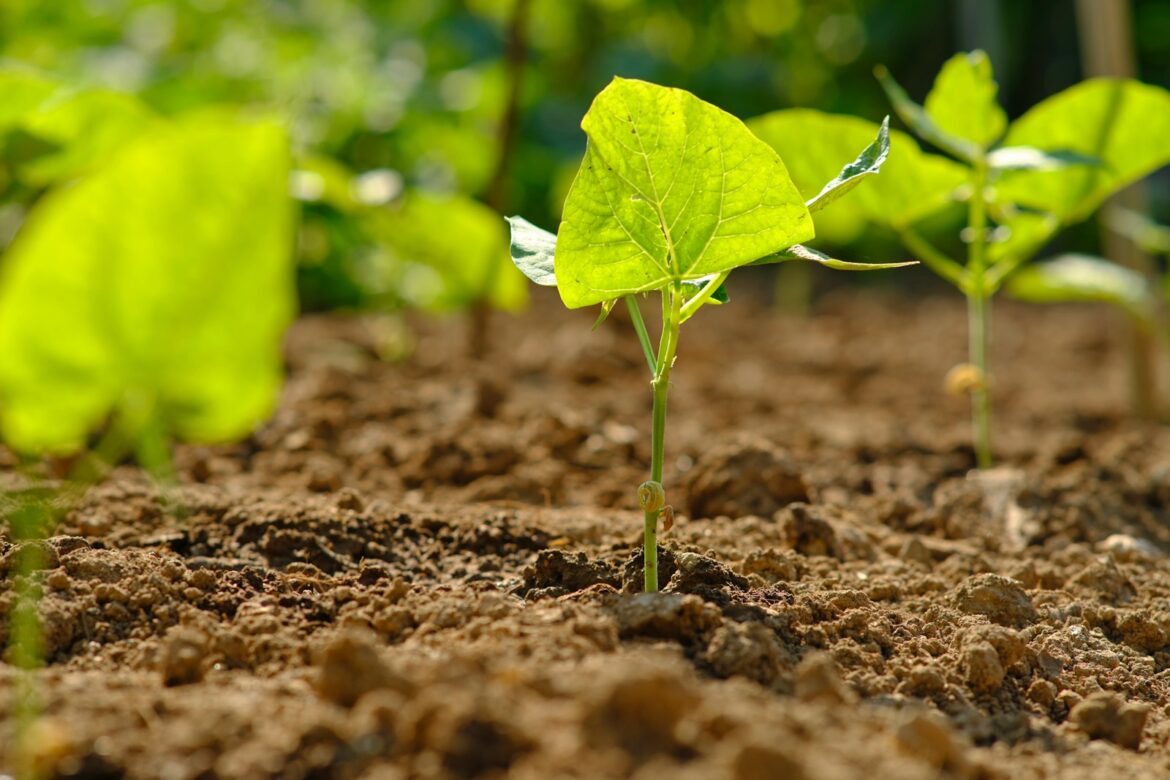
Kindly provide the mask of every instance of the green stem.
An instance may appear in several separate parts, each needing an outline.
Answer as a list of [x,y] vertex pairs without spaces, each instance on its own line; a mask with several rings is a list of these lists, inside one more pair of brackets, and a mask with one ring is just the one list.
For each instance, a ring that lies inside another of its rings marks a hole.
[[655,374],[656,360],[648,333],[638,304],[634,295],[624,296],[630,316],[648,365],[651,375]]
[[969,281],[968,272],[960,265],[934,246],[916,231],[912,228],[905,228],[900,234],[903,242],[917,257],[923,264],[967,294]]
[[973,167],[973,190],[969,202],[969,235],[967,272],[970,283],[966,291],[968,303],[969,362],[978,371],[978,381],[971,394],[974,449],[978,468],[987,469],[993,465],[991,437],[990,375],[988,361],[988,321],[990,298],[985,286],[984,275],[986,267],[987,213],[985,194],[987,182],[987,167],[985,161],[979,159]]
[[697,312],[702,305],[706,304],[715,292],[728,278],[730,271],[725,271],[710,279],[681,309],[681,316],[680,323],[686,321]]
[[[658,355],[652,382],[653,397],[652,422],[651,481],[661,484],[664,470],[664,445],[670,373],[675,359],[678,344],[682,313],[682,289],[680,284],[676,283],[663,292],[663,314],[665,326],[661,336]],[[657,524],[661,508],[645,510],[644,521],[644,588],[646,592],[656,592],[658,588],[657,545]]]

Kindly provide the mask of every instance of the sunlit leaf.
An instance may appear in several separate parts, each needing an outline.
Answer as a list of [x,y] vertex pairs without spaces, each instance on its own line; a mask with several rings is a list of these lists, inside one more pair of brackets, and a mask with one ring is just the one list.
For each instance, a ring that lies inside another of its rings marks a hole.
[[[953,202],[953,192],[967,181],[968,173],[964,166],[941,156],[922,152],[912,137],[897,131],[889,131],[890,152],[880,175],[866,177],[861,184],[827,213],[849,213],[873,223],[902,227],[938,211]],[[756,135],[775,149],[787,163],[789,172],[804,198],[815,199],[825,181],[838,174],[842,160],[848,160],[880,133],[880,125],[860,118],[802,109],[789,109],[774,112],[751,120],[748,125]]]
[[[925,112],[939,131],[952,138],[965,139],[985,149],[1001,137],[1007,125],[1007,117],[997,100],[998,87],[993,78],[991,63],[985,52],[977,50],[969,53],[957,53],[943,65],[925,101]],[[931,140],[926,133],[923,138]]]
[[1046,303],[1080,301],[1094,301],[1107,302],[1121,307],[1139,318],[1148,318],[1151,299],[1150,286],[1141,274],[1100,257],[1076,254],[1067,254],[1048,261],[1031,264],[1017,271],[1008,281],[1008,291],[1015,297],[1023,300]]
[[131,142],[98,172],[48,196],[37,207],[7,254],[0,276],[0,433],[19,450],[71,451],[83,446],[87,434],[112,413],[132,415],[185,439],[211,442],[242,436],[271,412],[282,377],[280,342],[295,309],[290,251],[291,211],[287,195],[288,151],[284,131],[275,124],[207,116],[160,126]]
[[1087,217],[1111,194],[1170,161],[1170,91],[1131,80],[1094,79],[1077,85],[1037,104],[1010,127],[1005,144],[1071,152],[1100,160],[1100,166],[1077,166],[1048,171],[1005,172],[998,185],[1001,195],[1016,202],[1055,214],[1066,224]]
[[811,213],[818,212],[852,190],[867,177],[877,174],[886,160],[889,152],[889,118],[885,117],[881,125],[875,140],[863,150],[857,158],[844,167],[837,176],[823,187],[821,191],[806,203]]
[[555,262],[558,287],[565,305],[573,308],[734,268],[814,236],[811,217],[779,157],[734,117],[684,91],[616,78],[596,99],[581,124],[589,138],[587,153],[566,201],[557,244]]
[[910,127],[919,138],[964,161],[973,162],[980,156],[981,150],[980,145],[963,138],[953,135],[941,128],[925,110],[911,99],[886,68],[879,66],[874,72],[899,117]]
[[557,282],[554,270],[554,260],[557,238],[554,234],[537,227],[522,217],[515,216],[506,218],[511,230],[511,257],[514,264],[528,279],[541,286],[556,286]]
[[[370,224],[381,243],[390,251],[393,262],[387,272],[408,277],[402,290],[411,305],[438,311],[462,309],[481,301],[502,310],[518,310],[527,302],[527,284],[509,258],[507,233],[504,221],[492,209],[466,196],[438,196],[412,190],[398,202],[371,212]],[[390,280],[391,286],[399,286],[397,280]]]
[[161,120],[135,96],[107,90],[88,90],[77,92],[62,89],[40,104],[36,110],[28,113],[21,123],[21,130],[60,146],[60,151],[34,160],[20,167],[22,176],[32,183],[45,185],[78,175],[100,164],[121,146]]

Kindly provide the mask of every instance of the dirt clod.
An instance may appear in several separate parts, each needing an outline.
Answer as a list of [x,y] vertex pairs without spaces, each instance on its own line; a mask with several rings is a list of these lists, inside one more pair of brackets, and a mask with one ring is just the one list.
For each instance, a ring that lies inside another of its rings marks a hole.
[[1077,729],[1093,739],[1105,739],[1128,749],[1135,750],[1139,749],[1149,710],[1148,704],[1128,704],[1120,697],[1113,693],[1101,691],[1089,696],[1074,706],[1069,715],[1069,720]]
[[808,501],[808,487],[801,473],[791,458],[766,441],[755,439],[716,446],[704,452],[687,476],[684,486],[688,516],[695,518],[712,518],[720,516],[735,518],[751,515],[768,518],[777,510],[793,502]]
[[1022,626],[1035,622],[1037,615],[1035,607],[1019,582],[1004,576],[987,573],[968,578],[958,589],[955,594],[955,602],[959,609],[966,613],[984,615],[995,623],[1007,626]]

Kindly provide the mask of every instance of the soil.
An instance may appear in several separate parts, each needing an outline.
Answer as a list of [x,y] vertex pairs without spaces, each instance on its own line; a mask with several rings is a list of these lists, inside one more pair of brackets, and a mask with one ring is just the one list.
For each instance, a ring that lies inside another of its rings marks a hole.
[[[649,391],[645,364],[621,312],[591,333],[592,312],[567,312],[544,296],[523,319],[495,318],[491,354],[469,360],[464,322],[418,322],[414,357],[396,364],[379,360],[383,330],[377,317],[304,319],[288,337],[289,380],[276,416],[242,445],[177,448],[178,485],[160,487],[131,466],[121,467],[74,506],[42,552],[47,667],[36,675],[42,715],[31,725],[35,759],[46,776],[89,778],[736,778],[1163,778],[1170,768],[1170,430],[1126,418],[1124,342],[1108,312],[1092,307],[995,309],[998,472],[973,478],[966,399],[943,393],[943,376],[965,351],[963,303],[951,295],[912,297],[867,292],[828,295],[808,318],[772,313],[743,296],[686,326],[672,387],[665,486],[677,520],[660,541],[664,594],[639,595],[641,519],[634,490],[648,472]],[[0,768],[13,760],[12,669],[0,669]],[[14,458],[0,451],[2,484],[20,486]],[[22,551],[0,541],[4,568]],[[11,582],[0,593],[0,611],[12,606]]]

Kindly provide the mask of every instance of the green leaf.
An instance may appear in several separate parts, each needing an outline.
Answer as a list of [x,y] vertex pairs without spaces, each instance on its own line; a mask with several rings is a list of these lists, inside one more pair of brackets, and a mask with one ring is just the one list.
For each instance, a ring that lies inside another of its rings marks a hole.
[[729,270],[814,236],[811,216],[779,157],[734,117],[684,91],[632,80],[616,79],[599,94],[581,124],[589,139],[586,155],[568,195],[558,236],[555,261],[558,288],[567,307],[574,308],[632,293],[658,289],[675,282]]
[[482,301],[498,309],[516,311],[527,303],[527,283],[509,259],[507,234],[503,220],[492,209],[466,196],[437,197],[417,190],[409,192],[393,205],[371,211],[369,218],[372,231],[389,253],[388,264],[378,270],[381,284],[403,296],[409,305],[435,311],[461,310]]
[[864,263],[845,261],[832,258],[814,249],[801,245],[795,245],[775,255],[757,261],[751,265],[761,265],[793,261],[803,261],[814,262],[823,266],[837,270],[852,271],[868,271],[892,269],[917,265],[919,261],[908,261],[889,263]]
[[[889,131],[890,152],[879,176],[871,176],[846,199],[835,205],[831,213],[855,214],[857,219],[898,228],[911,224],[952,204],[954,191],[967,182],[968,174],[966,167],[944,157],[922,152],[913,138],[903,132]],[[825,181],[837,174],[842,160],[848,159],[882,131],[879,125],[860,118],[802,109],[790,109],[770,113],[749,121],[750,129],[788,162],[788,171],[804,197],[814,200]]]
[[614,300],[604,301],[601,304],[599,315],[592,326],[592,330],[596,331],[605,321],[616,304],[618,299],[612,299]]
[[556,235],[537,227],[521,216],[505,217],[511,228],[511,257],[514,264],[528,279],[541,286],[556,286],[557,282],[554,270],[554,261],[557,239]]
[[1083,301],[1107,302],[1119,306],[1140,319],[1150,317],[1151,289],[1145,278],[1139,273],[1099,257],[1076,254],[1067,254],[1048,261],[1033,264],[1022,269],[1009,279],[1007,287],[1011,295],[1022,300],[1045,303]]
[[[715,288],[709,297],[707,302],[717,305],[724,304],[730,302],[730,297],[725,283],[722,283]],[[717,274],[713,274],[696,280],[688,280],[683,282],[683,286],[691,289],[696,293],[702,290],[712,279],[716,278]]]
[[0,133],[6,132],[21,124],[29,114],[39,106],[51,95],[60,88],[60,84],[48,78],[31,71],[10,66],[0,68],[0,93],[3,97],[0,101]]
[[963,138],[955,136],[943,130],[921,106],[913,102],[885,67],[879,66],[874,72],[899,117],[923,140],[961,160],[971,163],[978,159],[981,153],[981,146]]
[[956,54],[943,65],[925,102],[925,112],[939,131],[953,138],[964,139],[985,150],[1002,136],[1007,124],[1006,114],[997,102],[998,87],[993,78],[991,63],[985,52],[978,50],[968,53]]
[[1111,229],[1126,237],[1144,251],[1153,254],[1170,254],[1170,228],[1159,224],[1144,214],[1118,206],[1111,206],[1104,211],[1106,222]]
[[989,153],[987,160],[989,167],[994,170],[1055,170],[1075,165],[1101,166],[1101,161],[1090,156],[1067,150],[1059,150],[1047,151],[1028,146],[1013,146],[999,148]]
[[1131,80],[1095,79],[1081,83],[1039,103],[1011,125],[1004,145],[1068,151],[1101,161],[1098,167],[1070,167],[1049,171],[1005,172],[996,186],[1000,197],[1057,215],[1065,225],[1088,217],[1108,196],[1170,162],[1170,91]]
[[822,209],[853,189],[867,177],[878,173],[882,165],[886,160],[889,152],[889,116],[882,122],[875,140],[865,148],[855,160],[844,167],[838,175],[831,181],[813,198],[806,203],[810,212],[814,213]]
[[1005,279],[1013,273],[1017,267],[1026,262],[1042,249],[1056,234],[1060,227],[1059,220],[1048,214],[1020,211],[1009,209],[995,215],[999,224],[993,233],[986,253],[992,266],[985,272],[984,281],[988,295],[994,294]]
[[86,90],[77,92],[60,90],[27,115],[20,126],[24,131],[62,147],[58,152],[41,157],[21,167],[21,175],[33,184],[46,185],[76,176],[101,164],[121,146],[138,135],[149,130],[161,119],[135,96],[107,90]]
[[89,433],[114,411],[173,436],[196,441],[222,441],[245,434],[273,410],[282,375],[281,340],[295,309],[290,239],[292,233],[286,133],[276,124],[207,116],[163,125],[129,143],[98,172],[41,200],[11,247],[0,272],[0,434],[17,449],[28,451],[71,451],[82,447]]

